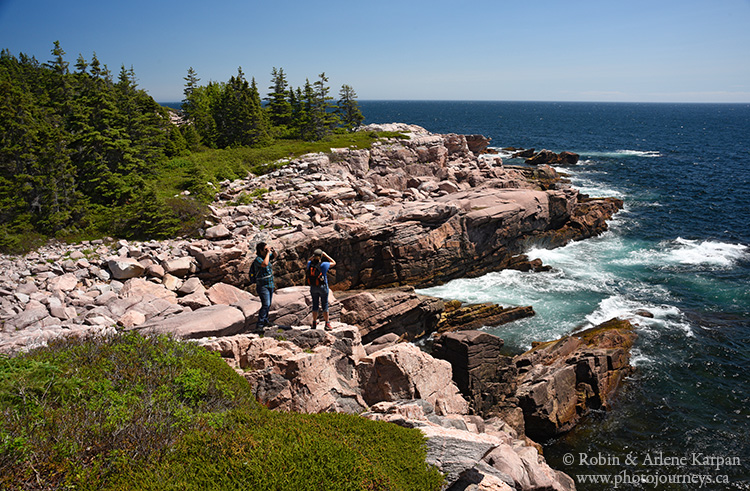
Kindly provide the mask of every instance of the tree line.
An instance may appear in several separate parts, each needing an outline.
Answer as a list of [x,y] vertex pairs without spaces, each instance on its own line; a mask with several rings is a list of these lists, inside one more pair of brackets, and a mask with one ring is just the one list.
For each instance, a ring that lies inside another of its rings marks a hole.
[[267,97],[262,101],[254,76],[249,82],[240,67],[236,76],[232,76],[228,82],[211,82],[202,86],[195,70],[190,67],[185,78],[184,99],[182,103],[182,111],[195,130],[202,144],[211,148],[224,148],[234,146],[261,146],[276,138],[286,138],[316,141],[335,131],[351,131],[360,125],[364,119],[356,101],[356,94],[350,85],[342,85],[337,103],[333,103],[327,76],[322,72],[312,84],[307,78],[304,87],[291,88],[282,68],[273,68],[271,83]]
[[351,130],[363,121],[352,87],[344,86],[338,105],[333,105],[323,73],[316,82],[294,91],[289,88],[282,69],[274,70],[273,86],[263,103],[254,80],[248,82],[241,70],[227,82],[201,85],[192,67],[187,73],[183,109],[188,125],[173,125],[168,111],[138,86],[135,71],[122,65],[116,78],[94,53],[89,61],[80,54],[71,68],[59,43],[55,41],[50,60],[44,63],[22,53],[15,57],[7,49],[0,52],[0,251],[12,252],[27,249],[53,236],[58,238],[113,235],[128,238],[162,238],[176,234],[198,215],[191,201],[158,197],[157,169],[176,158],[202,149],[268,145],[280,138],[320,139],[331,132]]

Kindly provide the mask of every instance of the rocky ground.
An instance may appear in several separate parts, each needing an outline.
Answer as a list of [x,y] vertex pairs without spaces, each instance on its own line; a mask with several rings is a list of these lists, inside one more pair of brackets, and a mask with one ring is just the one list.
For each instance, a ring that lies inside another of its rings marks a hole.
[[[631,326],[616,322],[541,346],[515,359],[498,354],[503,340],[474,329],[534,314],[531,306],[507,308],[493,305],[464,306],[416,294],[413,288],[507,268],[544,271],[545,267],[521,254],[531,245],[555,246],[601,233],[623,202],[613,199],[589,199],[570,187],[550,166],[509,167],[487,150],[490,141],[480,136],[436,135],[411,125],[380,125],[365,130],[402,131],[409,137],[381,142],[368,149],[332,149],[330,153],[302,156],[269,175],[222,183],[202,238],[155,242],[97,241],[74,245],[52,244],[23,257],[0,256],[0,352],[12,353],[37,347],[56,337],[132,330],[172,333],[220,352],[253,386],[258,398],[272,408],[299,411],[345,411],[419,428],[429,437],[429,459],[447,473],[453,489],[573,489],[571,478],[548,467],[530,437],[544,438],[569,430],[588,409],[604,407],[620,380],[629,372],[629,349],[635,336]],[[303,264],[315,248],[323,248],[337,261],[330,299],[334,331],[310,330],[310,297],[303,283]],[[260,304],[246,276],[258,241],[270,242],[280,253],[274,265],[278,288],[270,318],[282,327],[253,333]],[[410,342],[437,334],[432,355]]]

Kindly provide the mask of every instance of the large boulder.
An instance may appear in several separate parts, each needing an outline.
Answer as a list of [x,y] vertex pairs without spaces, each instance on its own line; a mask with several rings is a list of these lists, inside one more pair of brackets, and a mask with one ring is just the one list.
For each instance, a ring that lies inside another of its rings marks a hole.
[[577,163],[579,159],[579,155],[569,151],[564,151],[558,154],[545,149],[527,158],[525,162],[532,165],[555,165],[560,164],[569,165],[573,165]]
[[160,298],[172,303],[177,303],[177,294],[173,291],[169,290],[162,285],[151,282],[142,278],[131,278],[125,282],[119,293],[120,297],[125,298],[133,297],[137,298],[142,297],[151,297]]
[[188,256],[170,259],[164,262],[162,266],[165,274],[170,274],[176,277],[182,278],[189,274],[196,271],[195,260]]
[[448,362],[433,358],[410,343],[401,343],[376,352],[365,358],[358,368],[363,388],[363,395],[367,403],[371,405],[381,401],[394,401],[402,399],[422,399],[434,405],[438,414],[447,414],[456,413],[465,414],[468,410],[468,403],[461,396],[452,379],[452,369]]
[[530,490],[572,491],[576,490],[574,480],[562,472],[552,469],[546,462],[542,455],[533,446],[512,446],[502,443],[486,455],[484,461],[504,476],[508,476],[512,479],[513,489]]
[[132,278],[141,276],[145,272],[145,267],[133,258],[125,257],[118,257],[109,260],[107,264],[113,278],[119,280],[126,280]]
[[245,328],[245,317],[239,309],[225,305],[214,305],[194,311],[183,313],[164,318],[158,318],[152,319],[148,322],[132,327],[143,332],[151,332],[163,334],[170,334],[187,339],[203,338],[211,336],[227,336],[238,333]]
[[482,135],[475,134],[473,135],[467,135],[465,136],[469,150],[476,155],[482,154],[486,152],[491,142],[491,138],[486,137]]
[[489,435],[473,433],[458,429],[427,425],[419,428],[427,437],[427,463],[436,466],[445,474],[446,483],[455,483],[467,471],[473,468],[492,450],[502,443],[498,438]]
[[[312,299],[309,286],[294,286],[292,287],[282,288],[275,291],[270,309],[269,318],[272,323],[283,326],[309,326],[312,322]],[[329,317],[332,319],[339,319],[341,315],[341,306],[333,292],[329,290]],[[320,323],[322,320],[322,312],[319,318]]]
[[47,281],[47,289],[52,292],[56,291],[65,292],[69,292],[75,289],[78,283],[78,278],[75,274],[71,273],[65,273],[65,274],[51,278]]
[[627,320],[613,319],[595,327],[551,342],[539,344],[527,352],[514,358],[514,362],[519,371],[518,388],[516,394],[524,414],[526,432],[529,437],[541,440],[564,433],[576,425],[582,416],[592,409],[607,409],[615,390],[624,377],[634,370],[629,364],[631,348],[636,338],[634,327]]
[[341,315],[342,322],[358,326],[364,342],[368,343],[385,334],[394,334],[410,341],[415,340],[428,334],[435,330],[443,307],[443,302],[436,298],[416,294],[411,286],[392,289],[370,290],[337,294],[342,306]]
[[224,283],[217,283],[213,285],[206,291],[206,295],[212,304],[231,305],[250,302],[254,301],[258,301],[258,298],[247,292],[232,285]]

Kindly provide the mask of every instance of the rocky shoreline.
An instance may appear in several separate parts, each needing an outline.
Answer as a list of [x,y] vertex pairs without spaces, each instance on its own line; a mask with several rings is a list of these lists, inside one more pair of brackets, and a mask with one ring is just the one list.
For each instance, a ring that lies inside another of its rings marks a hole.
[[[574,489],[571,478],[548,467],[534,442],[570,430],[590,408],[605,408],[618,383],[630,372],[629,357],[635,334],[627,322],[616,321],[539,346],[513,358],[498,353],[503,340],[475,329],[533,315],[533,307],[466,306],[416,294],[413,289],[508,268],[543,271],[545,266],[522,255],[532,245],[552,247],[600,234],[623,202],[613,198],[592,199],[580,194],[546,164],[529,167],[504,166],[499,156],[487,152],[489,140],[477,135],[437,135],[410,124],[368,126],[365,131],[400,131],[408,138],[383,141],[368,149],[334,149],[329,153],[302,156],[269,175],[222,183],[202,238],[155,242],[97,241],[75,245],[52,244],[23,257],[0,256],[0,352],[12,353],[37,347],[56,337],[134,330],[175,334],[217,351],[251,383],[258,399],[272,408],[305,412],[346,411],[421,429],[429,437],[429,460],[439,466],[455,489]],[[330,300],[334,331],[310,330],[310,300],[303,282],[303,265],[313,250],[322,246],[337,262]],[[273,242],[280,253],[274,267],[279,289],[272,304],[271,320],[287,328],[253,332],[260,304],[246,278],[256,242]],[[410,342],[430,336],[436,338],[431,355]]]

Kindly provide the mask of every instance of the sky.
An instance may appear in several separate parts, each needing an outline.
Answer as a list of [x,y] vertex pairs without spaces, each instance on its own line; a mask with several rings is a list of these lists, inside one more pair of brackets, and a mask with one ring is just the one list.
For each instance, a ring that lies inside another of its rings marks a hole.
[[121,66],[134,69],[139,86],[160,102],[181,101],[188,68],[193,67],[202,83],[227,81],[241,68],[247,78],[255,77],[262,97],[267,94],[273,68],[283,68],[291,87],[299,87],[325,73],[334,98],[343,84],[352,86],[360,100],[490,100],[654,102],[750,102],[750,0],[533,0],[476,0],[469,2],[437,0],[320,1],[130,0],[125,2],[100,0],[0,0],[0,49],[36,57],[41,63],[50,60],[54,41],[59,41],[72,68],[80,54],[89,61],[93,54],[117,76]]

